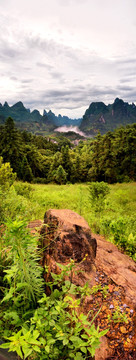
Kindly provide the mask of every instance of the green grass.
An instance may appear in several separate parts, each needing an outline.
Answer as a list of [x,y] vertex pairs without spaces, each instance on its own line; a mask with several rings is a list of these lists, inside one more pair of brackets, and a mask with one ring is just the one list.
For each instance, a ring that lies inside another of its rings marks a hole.
[[[13,186],[12,186],[5,200],[5,204],[6,218],[10,217],[14,219],[16,215],[28,221],[39,219],[43,220],[45,212],[49,209],[70,209],[78,213],[86,219],[93,232],[102,234],[109,240],[115,242],[126,251],[136,260],[136,255],[135,251],[136,245],[136,220],[135,216],[136,212],[136,183],[128,183],[109,185],[110,189],[110,192],[106,198],[105,207],[101,213],[96,214],[89,199],[89,184],[72,184],[62,185],[50,184],[46,185],[42,184],[30,184],[18,182]],[[133,244],[130,251],[130,241],[132,240]],[[132,235],[129,239],[130,233]]]
[[[70,209],[80,214],[86,218],[90,224],[92,213],[91,205],[89,201],[89,193],[87,184],[60,185],[51,184],[47,185],[36,184],[31,186],[33,190],[31,198],[29,201],[33,209],[32,219],[40,218],[42,219],[46,210],[53,208],[60,209],[64,208]],[[118,218],[119,215],[132,216],[136,213],[136,183],[131,183],[127,184],[122,184],[110,185],[110,193],[107,197],[105,214],[109,215],[113,218]]]
[[[87,184],[72,184],[62,185],[50,184],[46,185],[42,184],[32,184],[30,186],[32,190],[29,197],[24,191],[24,196],[17,195],[12,188],[9,196],[12,204],[19,212],[22,211],[22,214],[28,211],[27,217],[32,220],[37,219],[43,219],[45,211],[51,208],[61,209],[64,208],[70,209],[80,214],[85,217],[85,219],[92,223],[91,218],[93,218],[93,213],[89,199],[89,193]],[[121,215],[130,217],[135,215],[136,211],[136,183],[125,183],[123,184],[119,184],[109,185],[110,189],[110,193],[107,197],[106,204],[106,208],[103,212],[103,215],[107,215],[114,219]],[[16,183],[15,188],[16,190]]]

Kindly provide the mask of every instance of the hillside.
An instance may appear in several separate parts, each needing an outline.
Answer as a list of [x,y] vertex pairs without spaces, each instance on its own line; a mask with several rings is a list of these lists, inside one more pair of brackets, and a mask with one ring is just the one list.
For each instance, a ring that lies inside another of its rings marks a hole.
[[136,107],[134,103],[130,104],[129,104],[118,98],[116,98],[113,104],[110,104],[106,106],[103,102],[92,102],[89,107],[86,111],[83,117],[83,119],[80,126],[80,129],[89,135],[95,135],[99,130],[102,135],[108,131],[112,131],[118,127],[123,125],[124,126],[128,124],[132,124],[136,122]]

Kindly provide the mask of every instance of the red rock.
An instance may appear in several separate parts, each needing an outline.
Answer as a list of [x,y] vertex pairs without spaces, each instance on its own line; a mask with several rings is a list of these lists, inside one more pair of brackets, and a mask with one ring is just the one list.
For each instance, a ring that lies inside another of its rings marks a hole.
[[101,269],[109,278],[110,278],[118,285],[123,287],[125,295],[125,301],[134,308],[136,308],[136,263],[128,256],[120,252],[117,247],[113,244],[105,240],[102,236],[96,235],[95,236],[97,243],[96,269],[97,268]]
[[[113,350],[110,348],[109,347],[107,338],[104,336],[100,339],[101,343],[100,346],[97,350],[96,348],[95,356],[95,360],[105,360],[111,356],[112,356]],[[112,357],[111,358],[112,360]]]
[[43,253],[42,261],[42,265],[46,264],[49,268],[49,272],[53,272],[58,273],[59,271],[57,263],[65,264],[69,263],[70,259],[73,259],[76,265],[76,271],[80,270],[81,272],[74,276],[72,281],[76,284],[83,286],[88,280],[91,285],[94,281],[94,273],[95,269],[94,262],[96,254],[96,242],[95,238],[92,238],[91,233],[89,226],[85,220],[81,216],[70,210],[65,209],[61,210],[55,209],[57,210],[48,210],[45,215],[44,220],[44,224],[41,230],[42,240],[42,245],[45,249]]

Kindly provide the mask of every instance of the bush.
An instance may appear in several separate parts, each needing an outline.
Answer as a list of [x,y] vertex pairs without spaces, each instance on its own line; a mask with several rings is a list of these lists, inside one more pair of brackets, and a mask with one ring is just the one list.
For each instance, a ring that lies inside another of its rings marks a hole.
[[31,198],[30,197],[32,191],[32,187],[29,183],[17,182],[14,186],[15,189],[17,194],[23,196],[27,198]]
[[92,207],[94,211],[94,212],[99,213],[104,209],[106,196],[109,194],[110,190],[108,184],[104,182],[92,182],[89,187],[89,197]]
[[4,190],[9,188],[14,182],[16,177],[16,175],[17,174],[13,173],[12,167],[11,169],[10,163],[5,163],[4,165],[3,160],[3,159],[4,158],[0,157],[0,185]]

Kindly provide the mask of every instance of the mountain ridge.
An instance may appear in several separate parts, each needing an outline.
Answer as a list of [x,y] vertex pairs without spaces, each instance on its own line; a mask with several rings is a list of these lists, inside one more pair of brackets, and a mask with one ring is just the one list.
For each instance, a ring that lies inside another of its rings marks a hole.
[[44,135],[50,133],[55,132],[56,127],[68,126],[79,127],[79,130],[84,132],[88,136],[95,136],[99,131],[102,135],[108,131],[112,131],[118,127],[124,125],[136,123],[136,106],[134,103],[130,104],[128,102],[124,102],[122,99],[116,98],[112,104],[105,105],[105,103],[101,101],[97,102],[92,102],[86,110],[82,118],[76,119],[72,119],[67,116],[58,115],[57,117],[50,109],[49,111],[43,110],[43,115],[35,108],[32,112],[24,106],[23,102],[20,101],[11,106],[10,107],[6,101],[4,105],[0,104],[0,123],[3,124],[8,116],[12,117],[16,124],[16,126],[23,130],[26,130],[39,135],[39,134]]
[[90,134],[95,135],[99,130],[102,135],[108,131],[112,131],[118,127],[123,126],[130,124],[136,123],[136,107],[134,103],[130,104],[128,102],[124,102],[122,99],[116,98],[113,104],[110,104],[106,105],[102,102],[92,102],[89,107],[86,111],[83,117],[83,119],[79,128],[87,134]]

